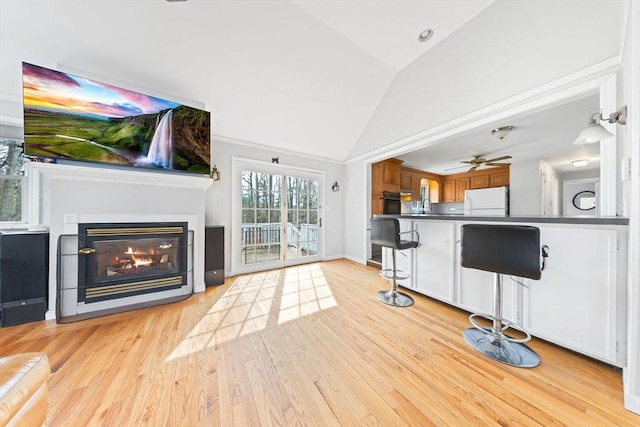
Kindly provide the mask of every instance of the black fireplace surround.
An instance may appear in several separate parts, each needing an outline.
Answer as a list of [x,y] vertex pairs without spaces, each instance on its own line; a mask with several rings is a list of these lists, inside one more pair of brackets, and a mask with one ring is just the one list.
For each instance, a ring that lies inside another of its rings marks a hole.
[[178,288],[187,285],[188,226],[186,222],[155,222],[151,223],[89,223],[79,224],[78,293],[78,302],[89,303]]

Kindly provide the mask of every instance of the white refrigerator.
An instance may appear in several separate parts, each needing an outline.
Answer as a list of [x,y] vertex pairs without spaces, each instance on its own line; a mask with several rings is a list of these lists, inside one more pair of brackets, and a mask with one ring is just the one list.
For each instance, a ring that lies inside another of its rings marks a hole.
[[465,190],[464,209],[464,215],[483,216],[505,216],[509,215],[509,198],[508,187],[499,187],[469,190]]

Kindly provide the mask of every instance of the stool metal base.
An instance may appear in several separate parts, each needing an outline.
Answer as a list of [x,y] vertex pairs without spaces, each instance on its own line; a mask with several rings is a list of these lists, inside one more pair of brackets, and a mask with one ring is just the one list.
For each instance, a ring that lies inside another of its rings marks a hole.
[[463,332],[463,336],[466,341],[479,352],[499,362],[516,367],[531,368],[539,366],[540,360],[536,353],[523,343],[513,342],[506,339],[487,334],[484,332],[475,328],[468,328]]
[[410,306],[415,302],[409,295],[393,290],[381,290],[376,293],[376,296],[379,301],[388,305],[399,307],[405,307]]

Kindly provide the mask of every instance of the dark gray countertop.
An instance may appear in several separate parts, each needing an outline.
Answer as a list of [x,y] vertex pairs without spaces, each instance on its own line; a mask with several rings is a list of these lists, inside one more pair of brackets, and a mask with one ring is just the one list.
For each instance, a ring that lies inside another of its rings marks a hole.
[[468,216],[457,214],[438,214],[433,213],[429,214],[375,215],[377,217],[395,217],[403,219],[438,220],[467,221],[515,222],[540,223],[577,224],[608,225],[628,225],[629,219],[625,217],[579,216]]

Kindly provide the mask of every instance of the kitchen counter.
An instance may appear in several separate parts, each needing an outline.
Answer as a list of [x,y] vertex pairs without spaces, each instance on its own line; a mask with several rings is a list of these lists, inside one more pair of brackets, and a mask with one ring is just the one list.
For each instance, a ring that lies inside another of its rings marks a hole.
[[460,214],[448,214],[427,213],[423,214],[410,214],[394,215],[386,214],[374,216],[379,217],[396,217],[402,219],[412,219],[465,221],[509,222],[542,223],[575,224],[614,225],[629,225],[629,219],[625,217],[579,216],[483,216],[468,216]]
[[[581,216],[471,216],[432,213],[399,215],[400,231],[415,231],[419,236],[420,245],[396,260],[398,269],[409,273],[409,277],[397,281],[398,285],[473,313],[492,313],[494,276],[489,272],[461,267],[462,227],[466,224],[512,224],[536,226],[540,231],[540,244],[547,246],[549,255],[540,280],[520,279],[527,287],[517,286],[517,282],[505,278],[506,284],[503,288],[503,316],[538,337],[616,366],[623,368],[626,358],[627,272],[628,218]],[[384,248],[382,252],[382,269],[390,269],[392,257],[390,249]]]

